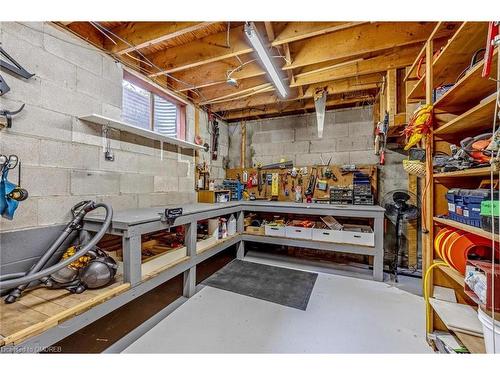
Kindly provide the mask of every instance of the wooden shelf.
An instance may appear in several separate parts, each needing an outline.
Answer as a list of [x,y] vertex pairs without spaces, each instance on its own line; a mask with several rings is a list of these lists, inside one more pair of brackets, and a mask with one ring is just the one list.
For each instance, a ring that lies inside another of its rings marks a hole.
[[[484,238],[491,239],[491,233],[480,228],[475,227],[465,224],[460,223],[449,219],[434,217],[434,222],[440,224],[448,226],[468,232],[479,236]],[[498,241],[500,239],[498,235],[495,235],[495,240]]]
[[74,294],[64,289],[57,289],[37,288],[26,291],[22,297],[14,304],[2,304],[1,308],[2,312],[0,323],[0,346],[19,343],[29,338],[40,334],[72,317],[79,315],[99,304],[130,289],[130,283],[123,283],[121,277],[116,277],[115,282],[101,289],[89,289],[80,294]]
[[436,179],[452,178],[469,177],[482,177],[489,176],[491,171],[491,166],[486,166],[488,167],[472,168],[464,170],[449,172],[434,173],[433,177]]
[[[488,29],[488,22],[464,22],[453,36],[448,42],[442,51],[433,62],[433,84],[435,88],[446,84],[452,84],[469,64],[474,53],[479,49],[484,47]],[[414,87],[408,96],[409,100],[425,99],[425,73]]]
[[476,106],[452,120],[438,127],[434,131],[434,135],[448,135],[455,134],[460,137],[465,132],[482,128],[491,127],[494,115],[496,99],[496,92],[483,100]]
[[127,132],[151,139],[175,145],[185,149],[204,150],[204,146],[170,137],[161,134],[153,131],[137,127],[121,121],[112,119],[97,114],[93,114],[80,117],[78,118],[81,120],[90,122],[105,127]]
[[[484,60],[477,64],[449,90],[440,98],[434,104],[434,109],[437,114],[442,113],[455,113],[460,114],[476,105],[482,100],[496,91],[496,84],[495,80],[481,77],[484,64]],[[498,50],[495,50],[492,61],[492,66],[497,66]],[[492,69],[491,78],[496,79],[496,69]]]
[[[438,268],[447,275],[454,281],[462,287],[464,287],[465,286],[464,275],[460,274],[459,272],[452,268],[447,266],[440,266],[436,267]],[[443,261],[440,259],[436,259],[435,258],[434,263],[441,262]]]
[[454,332],[454,333],[471,354],[485,354],[486,352],[484,338],[460,332]]

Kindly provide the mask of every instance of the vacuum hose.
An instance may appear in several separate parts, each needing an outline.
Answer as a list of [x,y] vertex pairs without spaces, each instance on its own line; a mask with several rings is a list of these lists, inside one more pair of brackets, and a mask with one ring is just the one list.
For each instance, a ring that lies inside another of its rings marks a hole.
[[[102,206],[106,211],[105,219],[99,231],[95,234],[91,240],[72,256],[52,266],[42,270],[31,270],[26,273],[20,273],[4,275],[0,277],[0,290],[6,290],[17,287],[24,286],[23,291],[29,283],[47,276],[66,267],[84,255],[95,246],[104,235],[110,226],[113,212],[111,206],[105,203],[96,203],[92,202],[90,209],[82,209],[75,218],[66,228],[64,232],[41,258],[46,262],[51,255],[64,241],[74,229],[72,225],[77,218],[80,222],[87,212],[91,211]],[[44,262],[38,261],[37,264],[43,267]]]

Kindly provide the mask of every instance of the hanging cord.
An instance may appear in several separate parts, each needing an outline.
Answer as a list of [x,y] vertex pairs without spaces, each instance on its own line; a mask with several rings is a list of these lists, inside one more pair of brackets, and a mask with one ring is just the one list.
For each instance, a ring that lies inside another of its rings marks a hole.
[[[491,314],[493,334],[493,353],[496,353],[496,342],[495,305],[495,249],[496,251],[495,242],[495,229],[494,214],[495,212],[493,204],[494,200],[494,169],[492,165],[490,173],[490,192],[492,209],[491,212],[492,232],[491,236],[492,244],[491,273],[491,302],[492,300]],[[497,59],[497,73],[496,86],[497,86],[494,116],[492,134],[493,136],[492,141],[494,141],[495,135],[497,128],[497,122],[500,104],[500,59]],[[498,160],[500,153],[498,149],[495,154],[493,151],[491,158],[491,163],[495,163],[495,158],[498,166]],[[500,219],[497,233],[500,234]],[[498,188],[499,198],[500,196],[500,183]],[[498,177],[500,180],[500,170],[498,173]]]
[[428,283],[430,272],[431,271],[436,267],[443,266],[449,267],[448,263],[442,262],[437,262],[433,264],[427,269],[427,270],[424,276],[423,287],[424,299],[426,310],[426,333],[428,334],[430,333],[431,321],[431,312],[429,300],[430,296],[429,295],[429,288]]

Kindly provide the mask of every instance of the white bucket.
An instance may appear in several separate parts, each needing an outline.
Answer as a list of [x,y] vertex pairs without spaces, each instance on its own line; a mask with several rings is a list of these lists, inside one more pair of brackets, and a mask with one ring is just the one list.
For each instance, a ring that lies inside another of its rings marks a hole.
[[[491,316],[484,312],[479,307],[478,312],[478,317],[482,324],[483,328],[483,332],[486,350],[487,354],[496,354],[500,353],[500,321],[494,320],[495,332],[493,333],[493,320]],[[493,334],[495,339],[495,345],[493,345]]]

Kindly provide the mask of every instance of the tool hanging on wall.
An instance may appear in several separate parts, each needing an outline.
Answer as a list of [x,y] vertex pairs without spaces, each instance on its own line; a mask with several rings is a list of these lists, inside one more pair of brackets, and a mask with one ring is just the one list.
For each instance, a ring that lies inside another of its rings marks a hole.
[[[0,66],[3,70],[15,75],[23,78],[28,79],[34,76],[34,74],[30,73],[25,69],[0,46]],[[6,61],[1,58],[3,56],[8,60]]]
[[7,128],[11,128],[12,126],[12,117],[18,114],[24,109],[25,105],[23,103],[19,109],[14,111],[4,110],[0,110],[0,117],[4,117],[6,120],[6,126]]
[[214,115],[210,112],[209,112],[208,116],[210,127],[211,125],[211,135],[212,143],[211,148],[212,156],[212,160],[217,160],[218,156],[218,147],[220,128],[219,130],[219,125]]
[[293,163],[292,161],[288,161],[282,160],[278,163],[268,164],[260,167],[262,170],[277,169],[283,169],[287,168],[289,169],[293,167]]
[[[28,190],[21,188],[21,163],[16,155],[11,155],[7,157],[6,155],[0,155],[0,171],[1,175],[0,184],[0,215],[9,220],[13,220],[14,215],[19,205],[19,202],[26,200],[28,197]],[[8,173],[17,167],[18,167],[18,184],[16,185],[8,180]]]
[[0,74],[0,96],[1,96],[5,94],[10,91],[10,87],[9,86],[2,76]]
[[493,22],[489,22],[489,27],[486,45],[486,49],[484,59],[484,64],[482,73],[482,77],[485,78],[489,76],[491,71],[491,65],[495,46],[500,45],[500,21],[495,21]]
[[327,90],[324,88],[316,88],[314,95],[314,101],[317,120],[317,124],[318,138],[323,138],[323,133],[325,113],[327,93]]
[[277,173],[272,173],[271,176],[271,200],[277,200],[279,195],[279,174]]
[[383,122],[378,122],[377,126],[375,130],[375,155],[379,156],[379,164],[384,166],[385,162],[385,154],[387,138],[388,127],[389,121],[389,114],[386,110]]
[[308,186],[305,192],[305,195],[307,199],[307,202],[310,203],[312,202],[312,197],[313,197],[316,185],[317,173],[317,168],[313,167],[311,170],[310,178],[309,179]]
[[109,129],[111,129],[107,126],[102,127],[103,142],[104,156],[105,160],[110,161],[114,161],[115,159],[114,155],[111,148],[111,140],[109,136]]
[[[27,79],[28,79],[35,75],[27,71],[0,46],[0,68],[8,73]],[[2,76],[0,74],[0,97],[10,91],[10,87]],[[5,58],[6,60],[2,59]]]

